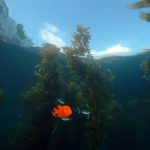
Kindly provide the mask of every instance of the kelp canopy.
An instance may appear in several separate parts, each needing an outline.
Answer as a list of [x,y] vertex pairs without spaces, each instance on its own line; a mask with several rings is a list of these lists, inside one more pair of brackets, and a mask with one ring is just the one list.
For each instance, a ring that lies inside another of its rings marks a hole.
[[[24,133],[24,135],[21,135],[20,142],[21,144],[14,145],[15,149],[25,149],[48,150],[48,149],[55,150],[62,150],[66,149],[70,150],[75,150],[79,148],[93,150],[99,150],[106,134],[105,131],[113,117],[112,113],[117,103],[113,98],[113,94],[110,85],[114,77],[110,70],[103,70],[101,66],[94,60],[90,52],[89,43],[91,36],[89,32],[89,28],[86,28],[81,26],[77,26],[77,30],[73,36],[72,45],[67,47],[63,47],[64,54],[60,52],[60,48],[53,45],[47,44],[42,48],[41,53],[41,61],[35,68],[35,73],[37,77],[37,83],[33,86],[26,92],[25,101],[25,107],[28,115],[30,115],[31,123],[31,127],[30,131]],[[75,111],[73,113],[71,121],[65,122],[57,118],[53,117],[51,113],[52,109],[56,104],[58,98],[64,99],[65,103],[71,106],[74,111],[77,106],[80,110],[88,108],[91,114],[87,117]]]
[[[137,2],[135,2],[135,3],[130,5],[129,7],[132,9],[136,9],[149,8],[150,6],[150,0],[141,0]],[[141,12],[140,14],[140,18],[146,21],[150,22],[150,13],[148,12]]]

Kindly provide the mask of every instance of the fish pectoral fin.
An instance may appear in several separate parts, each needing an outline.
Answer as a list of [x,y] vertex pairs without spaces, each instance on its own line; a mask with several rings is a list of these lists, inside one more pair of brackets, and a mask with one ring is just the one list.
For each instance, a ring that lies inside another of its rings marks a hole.
[[57,108],[53,108],[54,113],[55,112],[58,112],[58,109]]
[[59,110],[56,108],[53,109],[53,114],[57,115],[58,113],[59,115]]
[[57,117],[57,114],[55,112],[51,112],[53,116]]
[[55,108],[53,112],[52,110],[52,115],[56,117],[58,117],[60,115],[58,110],[56,109]]

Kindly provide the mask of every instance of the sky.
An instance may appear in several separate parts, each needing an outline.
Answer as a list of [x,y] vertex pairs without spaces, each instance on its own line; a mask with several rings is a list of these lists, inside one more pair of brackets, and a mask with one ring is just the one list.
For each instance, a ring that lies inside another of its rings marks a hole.
[[23,25],[27,35],[31,38],[35,46],[40,46],[46,42],[54,44],[59,47],[71,45],[72,35],[76,30],[76,25],[81,25],[86,27],[90,27],[91,40],[90,41],[90,47],[91,51],[94,56],[99,58],[103,56],[118,55],[131,55],[140,52],[144,49],[150,48],[150,23],[144,21],[139,18],[139,13],[141,12],[150,11],[148,10],[132,10],[128,8],[128,5],[133,3],[138,0],[5,0],[6,4],[9,9],[9,15],[18,23],[24,24]]

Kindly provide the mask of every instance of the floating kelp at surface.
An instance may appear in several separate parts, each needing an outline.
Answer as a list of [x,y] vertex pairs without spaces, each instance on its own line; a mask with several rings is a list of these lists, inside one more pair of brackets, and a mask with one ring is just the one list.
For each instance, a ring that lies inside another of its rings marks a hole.
[[[137,2],[130,5],[129,4],[129,8],[133,9],[137,9],[148,8],[150,7],[150,1],[148,0],[141,0]],[[145,13],[146,12],[141,12],[139,16],[140,16],[140,18],[148,22],[150,22],[150,13],[149,12]]]
[[141,0],[133,4],[129,5],[129,8],[134,9],[139,9],[143,8],[150,7],[150,1],[148,0]]

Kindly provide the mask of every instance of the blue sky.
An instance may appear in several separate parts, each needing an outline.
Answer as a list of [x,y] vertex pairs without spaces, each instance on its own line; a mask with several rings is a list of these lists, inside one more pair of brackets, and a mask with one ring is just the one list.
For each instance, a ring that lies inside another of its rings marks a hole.
[[144,21],[139,18],[139,13],[145,10],[131,10],[126,7],[130,4],[136,2],[136,0],[5,0],[8,7],[10,16],[18,23],[23,24],[26,32],[28,36],[32,39],[34,44],[38,46],[45,42],[49,42],[55,44],[59,46],[69,45],[72,38],[72,35],[75,30],[77,25],[81,25],[85,26],[90,27],[90,31],[92,36],[91,40],[90,45],[92,52],[95,56],[100,57],[106,55],[130,55],[138,52],[146,48],[150,48],[150,23]]

